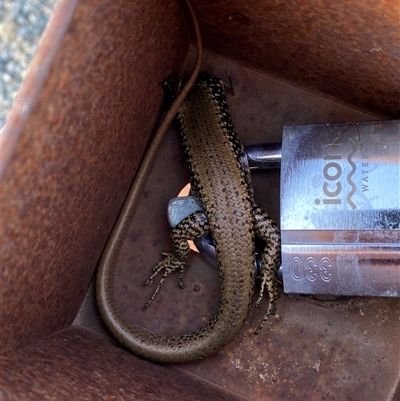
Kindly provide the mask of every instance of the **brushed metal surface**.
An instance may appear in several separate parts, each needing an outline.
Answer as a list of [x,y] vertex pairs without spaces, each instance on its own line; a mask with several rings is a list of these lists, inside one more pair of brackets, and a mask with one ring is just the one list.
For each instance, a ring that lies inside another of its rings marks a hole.
[[400,121],[387,121],[332,124],[284,128],[282,152],[281,193],[282,265],[285,292],[316,294],[378,296],[400,297]]

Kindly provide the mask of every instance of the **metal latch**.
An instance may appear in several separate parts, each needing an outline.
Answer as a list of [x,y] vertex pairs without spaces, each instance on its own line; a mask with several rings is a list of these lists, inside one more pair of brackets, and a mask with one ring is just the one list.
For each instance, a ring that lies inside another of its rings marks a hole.
[[[284,291],[288,293],[366,296],[400,297],[400,120],[395,121],[348,123],[284,127],[282,144],[253,145],[245,148],[251,169],[277,168],[281,165],[281,214],[280,225],[282,234],[281,265],[280,271],[283,278]],[[168,216],[171,226],[175,226],[180,220],[201,208],[192,197],[173,198],[169,203]],[[215,252],[211,237],[205,237],[196,242],[199,252],[211,263],[216,265]],[[255,255],[259,269],[261,262]]]

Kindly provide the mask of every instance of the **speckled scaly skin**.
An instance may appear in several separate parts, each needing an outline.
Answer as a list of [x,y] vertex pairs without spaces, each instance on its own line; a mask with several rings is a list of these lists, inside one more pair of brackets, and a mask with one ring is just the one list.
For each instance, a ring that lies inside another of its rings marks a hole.
[[108,327],[122,344],[136,354],[154,361],[175,363],[196,360],[215,353],[232,340],[243,325],[249,310],[254,288],[254,240],[255,234],[268,242],[263,255],[263,280],[260,296],[256,304],[260,302],[264,288],[268,288],[269,308],[256,332],[260,330],[268,315],[275,313],[275,302],[278,296],[275,275],[280,249],[280,235],[277,227],[267,214],[254,203],[249,171],[244,151],[232,123],[225,97],[223,81],[203,72],[198,78],[178,112],[177,116],[190,173],[192,188],[205,212],[197,212],[185,219],[173,229],[171,235],[174,253],[166,254],[166,258],[154,268],[148,283],[160,272],[164,271],[161,281],[149,303],[157,293],[163,280],[174,270],[183,270],[189,253],[187,239],[199,238],[211,231],[216,248],[221,286],[221,298],[218,312],[206,325],[195,331],[185,335],[165,337],[146,332],[124,320],[113,305],[111,299],[112,270],[99,273],[97,285],[97,300],[103,317]]

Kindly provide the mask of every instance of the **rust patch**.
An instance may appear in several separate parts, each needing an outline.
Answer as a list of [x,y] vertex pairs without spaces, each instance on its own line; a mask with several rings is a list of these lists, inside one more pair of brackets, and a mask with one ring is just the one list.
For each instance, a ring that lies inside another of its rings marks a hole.
[[[171,71],[180,69],[188,44],[182,7],[174,1],[96,1],[87,0],[79,2],[71,21],[65,18],[66,1],[58,4],[10,117],[5,128],[9,137],[19,137],[15,150],[4,173],[1,187],[2,235],[2,271],[0,291],[1,306],[0,341],[2,351],[24,345],[69,326],[75,317],[91,279],[97,262],[155,124],[163,94],[160,83]],[[21,119],[21,104],[29,104],[32,109],[30,114]],[[45,52],[50,49],[54,58],[41,65]],[[64,37],[53,40],[64,32]],[[159,22],[155,30],[155,21]]]
[[43,399],[60,400],[60,401],[77,399],[92,400],[141,400],[145,401],[184,400],[202,401],[207,400],[230,401],[239,401],[239,398],[206,384],[202,381],[171,368],[154,364],[137,358],[133,358],[113,342],[103,336],[78,327],[73,327],[46,340],[42,340],[21,350],[8,353],[0,357],[0,367],[1,395],[3,400],[21,400],[34,401]]
[[248,66],[335,97],[343,101],[376,113],[396,117],[400,115],[400,82],[399,78],[400,40],[400,3],[396,0],[368,0],[357,2],[310,0],[312,1],[250,0],[245,2],[225,0],[216,1],[203,0],[192,2],[201,23],[206,48],[216,54],[233,59]]

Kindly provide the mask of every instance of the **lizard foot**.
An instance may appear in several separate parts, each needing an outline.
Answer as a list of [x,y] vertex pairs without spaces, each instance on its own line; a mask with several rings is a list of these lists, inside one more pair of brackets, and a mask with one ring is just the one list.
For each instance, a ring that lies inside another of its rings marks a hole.
[[276,311],[276,302],[279,297],[278,285],[278,281],[276,277],[275,271],[275,267],[271,267],[263,271],[261,286],[259,296],[255,304],[255,307],[258,307],[264,295],[265,288],[268,292],[269,303],[267,311],[264,316],[257,328],[254,332],[254,334],[259,334],[259,333],[270,315],[275,315]]
[[152,282],[156,275],[162,271],[164,272],[158,284],[156,289],[153,294],[149,300],[145,305],[143,309],[145,309],[149,306],[156,296],[160,289],[162,284],[168,275],[169,276],[173,271],[180,270],[179,280],[179,284],[180,288],[184,288],[182,279],[183,275],[183,271],[185,267],[185,261],[182,261],[175,256],[174,254],[170,253],[161,253],[165,256],[165,259],[156,265],[153,269],[153,274],[148,278],[144,284],[146,286]]

